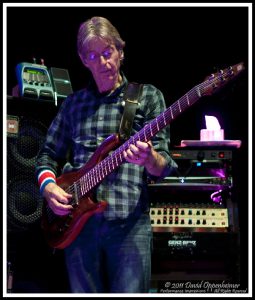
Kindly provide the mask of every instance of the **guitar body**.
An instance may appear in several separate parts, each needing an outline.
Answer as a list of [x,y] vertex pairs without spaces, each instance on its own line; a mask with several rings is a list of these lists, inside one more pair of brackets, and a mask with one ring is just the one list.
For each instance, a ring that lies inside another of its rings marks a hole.
[[[78,235],[89,218],[96,213],[103,212],[106,208],[108,204],[106,201],[97,202],[93,199],[91,190],[90,192],[79,199],[76,204],[76,199],[71,213],[65,216],[59,216],[55,215],[48,205],[46,200],[44,202],[42,216],[42,228],[49,246],[53,248],[62,249],[70,245]],[[119,144],[119,139],[117,135],[111,135],[100,145],[85,166],[78,171],[64,174],[57,178],[57,184],[66,191],[74,182],[79,180],[83,176],[104,158],[112,150]]]

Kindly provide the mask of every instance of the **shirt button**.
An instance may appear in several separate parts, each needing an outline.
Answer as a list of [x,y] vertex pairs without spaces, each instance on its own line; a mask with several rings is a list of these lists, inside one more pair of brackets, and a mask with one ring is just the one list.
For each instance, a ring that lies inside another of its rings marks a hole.
[[102,121],[103,119],[103,117],[99,117],[99,120]]

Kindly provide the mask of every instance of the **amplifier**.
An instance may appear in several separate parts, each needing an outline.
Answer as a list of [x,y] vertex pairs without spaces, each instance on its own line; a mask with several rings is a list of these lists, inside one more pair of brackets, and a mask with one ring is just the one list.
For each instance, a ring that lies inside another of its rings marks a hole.
[[170,151],[171,155],[178,165],[176,172],[158,182],[149,182],[148,187],[150,202],[150,216],[153,235],[152,268],[152,282],[158,286],[162,283],[164,287],[166,282],[177,280],[181,282],[190,281],[195,279],[202,280],[230,280],[239,281],[239,229],[236,203],[233,200],[232,150],[224,149],[185,149],[181,148]]
[[175,183],[183,183],[187,184],[188,183],[191,185],[195,183],[198,184],[216,184],[225,186],[228,185],[232,186],[232,164],[233,154],[232,150],[222,149],[189,149],[177,148],[179,149],[170,150],[170,154],[176,162],[178,166],[174,173],[171,174],[173,177],[164,179],[163,183],[174,183],[174,177],[176,177]]
[[153,284],[159,287],[160,285],[165,286],[166,282],[191,282],[198,279],[201,282],[205,280],[230,280],[234,282],[240,282],[240,265],[238,236],[236,233],[224,232],[153,232],[153,239],[152,264],[152,280]]
[[148,184],[148,187],[153,188],[159,187],[161,188],[168,187],[195,190],[193,189],[202,190],[211,190],[226,189],[231,188],[233,184],[232,180],[232,176],[229,176],[225,177],[225,172],[222,172],[221,175],[223,177],[217,176],[172,176],[166,177],[159,182],[152,182]]
[[176,258],[180,258],[184,255],[195,258],[196,257],[201,259],[202,257],[209,259],[208,255],[211,257],[219,256],[226,259],[226,251],[231,251],[236,254],[238,238],[236,233],[231,233],[225,232],[221,233],[217,232],[173,232],[157,233],[157,232],[153,234],[154,245],[153,249],[155,254],[161,253],[161,257],[159,259],[163,257]]
[[170,153],[172,157],[176,160],[186,160],[205,161],[203,162],[210,161],[217,161],[228,160],[232,159],[232,152],[231,150],[221,149],[185,149],[181,148],[183,149],[178,149],[170,150]]

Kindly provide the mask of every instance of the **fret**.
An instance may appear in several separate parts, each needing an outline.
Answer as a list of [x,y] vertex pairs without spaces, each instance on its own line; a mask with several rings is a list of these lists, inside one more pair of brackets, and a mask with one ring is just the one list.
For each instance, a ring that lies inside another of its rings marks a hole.
[[158,131],[160,130],[158,125],[158,121],[156,116],[156,119],[155,119]]
[[95,186],[98,182],[99,178],[98,177],[98,168],[94,168],[93,177],[94,181],[93,179],[93,186]]
[[174,119],[173,113],[172,110],[172,106],[170,106],[170,110],[172,119]]
[[91,186],[93,187],[95,184],[95,176],[94,175],[95,169],[92,169],[91,172]]
[[96,173],[97,171],[96,175],[97,173],[98,182],[100,180],[101,182],[101,178],[100,167],[98,164],[95,168],[96,168]]
[[110,156],[110,168],[111,166],[110,171],[111,169],[110,173],[113,169],[114,171],[114,163],[113,158],[114,157]]
[[93,176],[92,172],[93,174],[93,169],[89,171],[89,178],[88,176],[89,184],[89,188],[90,190],[93,186]]
[[95,180],[95,184],[97,184],[99,181],[100,180],[99,169],[97,166],[95,169],[95,175],[94,173],[95,177],[94,175]]
[[102,161],[102,170],[101,168],[102,172],[102,177],[104,178],[107,174],[106,170],[105,169],[104,163]]
[[86,194],[89,189],[89,187],[87,175],[85,176],[84,177],[84,187],[85,185],[84,194],[85,192]]
[[113,159],[110,155],[109,160],[110,172],[112,172],[113,168]]
[[80,199],[81,197],[81,191],[80,184],[81,183],[77,182],[76,187],[77,195],[77,199]]
[[88,172],[90,173],[89,180],[89,188],[91,189],[93,187],[92,178],[92,171]]
[[90,177],[91,179],[90,173],[89,171],[87,179],[89,180],[87,180],[88,188],[89,190],[91,188],[91,184],[90,179],[91,181]]
[[105,166],[106,174],[107,176],[110,172],[110,168],[109,161],[108,157],[105,161]]
[[165,113],[161,114],[163,115],[163,120],[165,127],[167,124],[167,123],[165,119]]
[[182,110],[181,111],[180,101],[178,100],[179,111],[181,112]]
[[161,114],[158,118],[159,131],[160,130],[163,128],[164,128],[164,121],[162,117],[162,116]]
[[188,93],[186,93],[186,97],[188,105],[189,106],[190,105]]
[[83,194],[85,194],[87,192],[88,188],[87,178],[84,176],[83,179],[84,186],[83,189]]
[[92,186],[93,186],[92,181],[92,170],[90,170],[88,174],[89,175],[88,178],[88,186],[90,190]]
[[109,158],[108,161],[108,170],[109,170],[108,174],[111,173],[112,169],[112,165],[111,156],[107,157]]
[[118,166],[117,153],[115,156],[114,154],[115,162],[115,166]]
[[119,160],[121,163],[121,155],[120,151],[118,151],[119,156]]
[[85,194],[85,182],[84,177],[86,176],[84,176],[80,179],[81,183],[81,191],[82,195]]
[[105,159],[104,164],[105,168],[104,166],[105,174],[104,173],[105,176],[104,177],[108,175],[109,173],[107,159],[106,161]]
[[150,126],[148,125],[147,124],[144,128],[146,139],[146,141],[150,140],[150,138],[154,135],[152,135]]
[[98,181],[98,168],[94,168],[94,186]]
[[143,130],[144,137],[143,141],[146,142],[147,141],[147,137],[146,132],[147,131]]
[[197,94],[200,98],[201,97],[201,93],[199,87],[197,85],[196,90]]

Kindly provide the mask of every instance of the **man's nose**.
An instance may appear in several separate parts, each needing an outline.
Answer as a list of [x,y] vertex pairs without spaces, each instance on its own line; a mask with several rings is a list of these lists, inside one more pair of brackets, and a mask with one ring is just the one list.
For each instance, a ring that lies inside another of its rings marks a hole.
[[99,58],[100,64],[106,64],[107,63],[107,59],[102,55],[101,54]]

